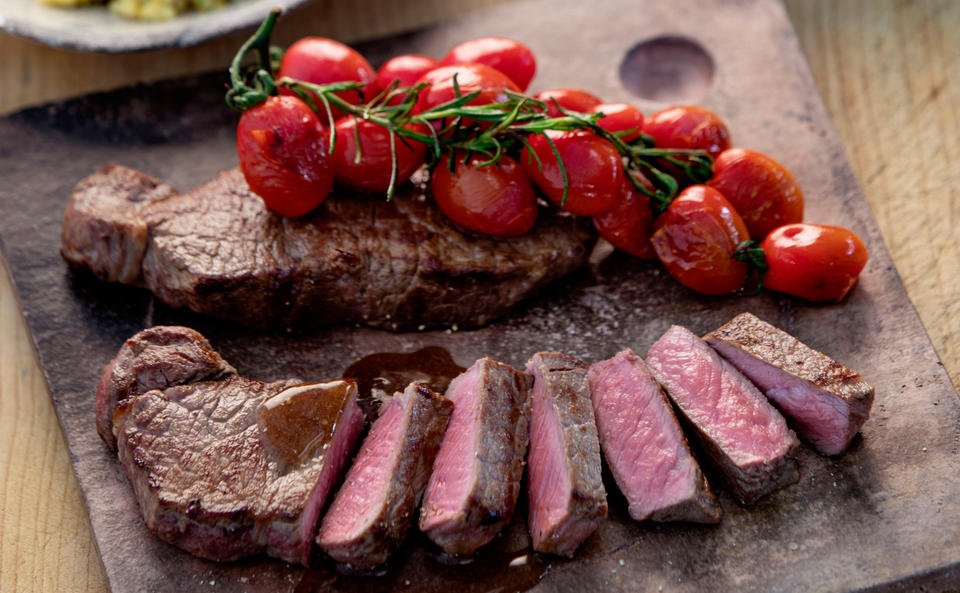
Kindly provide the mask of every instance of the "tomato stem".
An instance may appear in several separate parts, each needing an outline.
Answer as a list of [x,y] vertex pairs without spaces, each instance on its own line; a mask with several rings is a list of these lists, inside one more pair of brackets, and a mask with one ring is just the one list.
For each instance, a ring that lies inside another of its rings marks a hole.
[[748,281],[755,276],[756,280],[756,284],[752,289],[748,291],[745,284],[743,292],[748,295],[753,295],[758,293],[763,286],[763,281],[769,266],[767,263],[765,254],[761,246],[756,241],[748,240],[740,243],[732,256],[736,260],[744,262],[748,264],[748,272],[747,277]]

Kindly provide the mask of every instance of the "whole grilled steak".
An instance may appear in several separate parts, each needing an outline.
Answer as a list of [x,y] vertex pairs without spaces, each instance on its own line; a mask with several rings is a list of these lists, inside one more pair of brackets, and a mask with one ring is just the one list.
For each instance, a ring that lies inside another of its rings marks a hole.
[[787,417],[800,436],[822,453],[833,455],[843,452],[869,416],[874,398],[874,388],[863,380],[862,376],[821,353],[807,346],[792,336],[749,313],[743,313],[703,338],[715,349],[760,388]]
[[111,450],[116,450],[116,439],[113,433],[113,417],[118,403],[132,396],[142,394],[153,389],[160,389],[205,380],[221,379],[236,375],[235,369],[224,361],[203,336],[190,328],[175,326],[156,326],[139,332],[124,343],[115,358],[104,368],[97,393],[96,412],[96,426],[101,437]]
[[635,520],[678,521],[718,523],[722,510],[692,454],[667,398],[642,359],[629,348],[610,359],[593,364],[588,373],[592,400],[600,441],[606,461],[617,483],[628,502],[629,515]]
[[157,181],[125,167],[110,166],[78,183],[64,214],[61,253],[74,266],[90,269],[102,279],[144,286],[168,304],[257,327],[306,327],[347,321],[394,330],[443,325],[480,326],[504,314],[516,303],[585,263],[596,237],[586,220],[544,210],[534,230],[520,237],[504,239],[472,235],[457,229],[430,200],[409,188],[388,202],[378,196],[334,195],[310,215],[289,219],[266,210],[261,199],[251,192],[239,170],[231,170],[183,196]]
[[606,493],[601,478],[601,455],[587,375],[589,365],[578,359],[564,354],[545,352],[535,354],[528,362],[526,371],[534,376],[530,429],[530,449],[528,464],[529,527],[534,551],[572,557],[576,549],[597,527],[601,518],[607,515]]
[[126,398],[116,409],[114,424],[120,462],[132,485],[147,527],[161,538],[196,555],[212,560],[227,561],[262,552],[290,562],[307,564],[322,507],[352,451],[363,425],[354,382],[304,383],[294,380],[265,383],[232,375],[217,380],[201,381],[154,390]]
[[706,453],[722,472],[728,485],[737,498],[745,504],[798,480],[799,474],[795,455],[800,443],[783,418],[754,385],[696,335],[683,327],[673,326],[648,350],[647,364],[656,379],[661,383],[680,412],[688,421]]
[[523,467],[529,439],[528,422],[530,411],[529,393],[533,380],[531,376],[508,365],[483,357],[451,382],[445,395],[455,405],[424,495],[419,526],[431,540],[449,554],[469,554],[493,539],[512,517],[520,490]]
[[414,520],[414,513],[422,495],[453,407],[451,402],[424,385],[415,382],[388,399],[381,407],[381,413],[374,423],[332,504],[323,519],[317,543],[335,560],[361,570],[373,568],[385,562],[393,551],[401,544]]

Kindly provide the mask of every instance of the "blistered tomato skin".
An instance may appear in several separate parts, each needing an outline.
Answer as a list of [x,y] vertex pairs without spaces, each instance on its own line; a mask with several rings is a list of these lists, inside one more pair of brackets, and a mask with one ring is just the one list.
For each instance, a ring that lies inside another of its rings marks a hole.
[[711,110],[696,106],[674,106],[649,115],[644,124],[644,132],[652,137],[657,148],[696,149],[706,150],[712,157],[716,157],[723,151],[730,147],[730,135],[726,124]]
[[240,167],[251,190],[262,198],[267,208],[284,216],[300,216],[311,211],[325,200],[332,188],[333,171],[327,151],[329,136],[312,110],[296,96],[269,97],[265,102],[245,112],[241,117],[237,130],[237,142]]
[[449,156],[443,158],[432,174],[431,191],[438,205],[445,214],[458,225],[472,231],[500,237],[509,237],[521,235],[529,231],[534,225],[538,211],[536,195],[531,184],[517,162],[506,156],[501,157],[497,165],[477,167],[478,163],[485,161],[485,157],[473,156],[467,164],[463,163],[462,155],[457,155],[453,173],[449,169]]
[[555,88],[541,91],[532,96],[537,99],[543,101],[548,105],[547,114],[551,117],[561,117],[563,114],[559,111],[554,103],[567,110],[585,113],[589,113],[597,106],[602,104],[602,100],[594,95],[583,90],[570,88]]
[[860,274],[868,261],[868,250],[860,238],[850,230],[834,226],[801,223],[782,226],[771,232],[761,243],[769,267],[764,280],[765,287],[816,302],[835,302],[844,298],[857,282]]
[[442,65],[454,65],[470,63],[479,63],[499,71],[508,76],[521,91],[525,91],[536,72],[536,60],[532,51],[525,45],[515,40],[503,37],[484,37],[464,42],[454,48],[442,59]]
[[[377,72],[372,92],[379,93],[388,87],[395,80],[398,88],[406,88],[414,86],[427,72],[436,69],[439,65],[439,61],[431,57],[417,54],[404,54],[392,58],[383,64]],[[390,101],[392,105],[402,101],[399,96]]]
[[[296,42],[287,49],[281,61],[278,77],[289,77],[310,83],[321,84],[349,81],[354,81],[366,84],[372,83],[376,77],[376,72],[364,57],[350,47],[331,39],[319,37],[307,37]],[[342,99],[355,105],[360,103],[361,94],[355,91],[344,91],[336,94]],[[334,116],[339,117],[340,111],[335,109]],[[292,93],[285,90],[286,95]]]
[[651,240],[657,256],[671,275],[682,284],[700,293],[711,295],[731,294],[741,289],[748,273],[748,264],[733,259],[733,255],[740,243],[750,238],[745,224],[729,202],[715,189],[702,185],[695,185],[687,188],[679,194],[664,214],[657,218],[654,225],[655,231]]
[[713,177],[707,184],[721,192],[731,203],[744,220],[754,240],[760,241],[772,230],[783,225],[802,222],[804,207],[803,193],[793,175],[782,165],[773,159],[758,152],[739,148],[724,150],[715,160]]
[[[367,192],[384,193],[388,190],[392,167],[389,132],[386,128],[374,123],[348,116],[336,121],[337,138],[332,158],[336,183],[344,187]],[[398,136],[395,142],[397,154],[397,184],[405,182],[423,164],[425,156],[425,146],[421,143],[408,140],[405,144]],[[360,143],[360,161],[356,162],[358,135]]]
[[[455,77],[462,96],[477,91],[481,92],[469,105],[484,105],[509,100],[505,90],[519,92],[518,87],[504,74],[483,64],[461,64],[463,65],[443,66],[433,70],[424,75],[419,82],[430,83],[429,87],[421,91],[418,101],[414,111],[420,113],[455,99],[456,95],[453,82]],[[440,122],[435,122],[435,127],[440,128]],[[469,121],[465,120],[463,125],[470,125]]]
[[[626,177],[622,184],[617,202],[611,210],[593,217],[594,225],[600,235],[618,249],[630,255],[648,260],[657,259],[650,240],[653,230],[653,216],[648,196],[637,190]],[[633,173],[648,190],[654,190],[652,184],[638,173]]]
[[644,120],[642,112],[638,109],[628,104],[622,103],[609,103],[597,105],[590,110],[594,113],[603,113],[604,117],[600,118],[596,123],[602,128],[612,133],[623,132],[630,130],[634,130],[621,138],[624,142],[630,142],[638,137],[643,129]]
[[[522,151],[520,163],[527,175],[548,198],[563,209],[576,215],[591,216],[611,210],[617,201],[624,178],[620,153],[606,140],[592,133],[581,131],[558,132],[548,131],[547,133],[559,152],[566,171],[569,189],[565,203],[563,197],[564,191],[563,174],[549,141],[543,135],[533,135],[528,138],[529,147]],[[537,158],[530,152],[531,147]]]

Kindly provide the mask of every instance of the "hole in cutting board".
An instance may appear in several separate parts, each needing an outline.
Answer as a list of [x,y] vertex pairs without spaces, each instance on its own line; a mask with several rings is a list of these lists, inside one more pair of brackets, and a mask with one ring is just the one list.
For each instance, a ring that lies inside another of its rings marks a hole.
[[662,36],[639,43],[627,53],[620,65],[619,74],[623,86],[632,94],[643,99],[662,102],[692,102],[704,97],[713,85],[715,66],[712,57],[698,42],[679,36]]

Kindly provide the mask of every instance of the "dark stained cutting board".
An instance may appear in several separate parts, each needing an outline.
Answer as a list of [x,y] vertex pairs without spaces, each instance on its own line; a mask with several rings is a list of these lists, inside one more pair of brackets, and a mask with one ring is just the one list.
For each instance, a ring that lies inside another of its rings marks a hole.
[[[792,169],[807,193],[807,220],[851,226],[867,242],[872,256],[859,287],[841,305],[813,306],[768,293],[749,298],[702,298],[673,283],[657,266],[611,254],[485,330],[395,334],[349,327],[332,328],[305,335],[254,332],[165,307],[140,290],[104,284],[69,270],[58,255],[60,216],[73,183],[111,161],[133,166],[185,190],[234,165],[233,116],[222,104],[223,73],[127,89],[33,109],[0,120],[0,237],[67,441],[111,586],[116,593],[186,591],[512,591],[536,586],[542,591],[817,591],[957,589],[960,558],[960,480],[956,472],[960,440],[960,402],[909,301],[811,79],[782,6],[771,0],[708,2],[568,1],[512,3],[460,21],[360,47],[375,63],[394,53],[416,52],[439,55],[461,40],[490,33],[514,37],[531,45],[541,61],[533,87],[582,86],[611,101],[633,101],[648,113],[670,102],[694,102],[716,109],[730,124],[736,144],[766,152]],[[116,461],[103,446],[93,428],[94,394],[100,370],[127,337],[147,326],[164,323],[189,324],[208,336],[216,348],[245,374],[265,380],[295,375],[312,380],[337,376],[350,362],[376,351],[411,351],[430,344],[446,347],[463,366],[486,354],[520,366],[534,351],[554,349],[596,362],[629,345],[641,353],[673,322],[703,334],[748,309],[864,374],[878,389],[873,415],[849,452],[832,459],[801,451],[801,481],[746,509],[721,492],[725,516],[718,527],[630,522],[611,482],[611,516],[570,562],[528,555],[506,536],[470,565],[444,565],[418,535],[412,536],[385,576],[361,579],[338,576],[324,564],[312,573],[264,558],[220,565],[194,558],[150,536],[141,522],[132,493]]]

